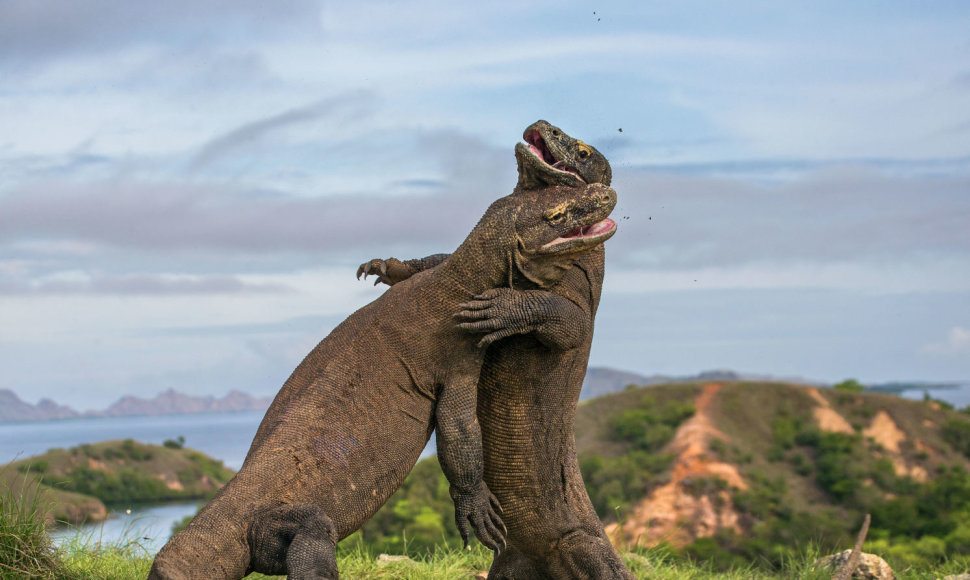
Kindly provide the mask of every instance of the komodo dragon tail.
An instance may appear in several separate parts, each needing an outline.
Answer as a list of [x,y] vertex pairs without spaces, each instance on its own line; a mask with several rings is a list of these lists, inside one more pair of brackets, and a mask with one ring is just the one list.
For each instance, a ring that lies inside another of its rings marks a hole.
[[250,559],[250,551],[244,527],[241,522],[230,522],[224,513],[217,513],[210,504],[192,520],[188,527],[176,534],[155,557],[148,580],[197,580],[206,579],[235,580],[245,576]]

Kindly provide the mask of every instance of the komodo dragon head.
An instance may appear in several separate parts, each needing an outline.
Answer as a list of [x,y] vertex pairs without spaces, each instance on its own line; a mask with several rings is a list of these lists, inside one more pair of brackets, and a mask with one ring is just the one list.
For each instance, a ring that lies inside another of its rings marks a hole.
[[610,164],[599,151],[579,140],[571,137],[558,128],[543,120],[539,120],[525,129],[523,136],[525,143],[517,144],[515,150],[518,167],[519,178],[517,187],[521,189],[533,189],[547,185],[579,186],[594,183],[610,185],[612,176]]
[[510,261],[514,263],[510,285],[515,286],[514,278],[525,279],[541,288],[548,287],[558,282],[581,254],[594,248],[609,239],[616,232],[616,223],[608,217],[617,202],[615,190],[603,184],[592,184],[580,188],[557,186],[517,192],[507,198],[518,205],[514,228],[517,242]]

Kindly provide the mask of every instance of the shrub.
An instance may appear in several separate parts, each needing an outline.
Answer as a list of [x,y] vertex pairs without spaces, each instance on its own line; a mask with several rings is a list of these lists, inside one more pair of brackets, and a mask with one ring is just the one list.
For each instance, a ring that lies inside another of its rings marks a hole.
[[41,460],[21,464],[17,469],[20,473],[26,474],[31,472],[39,474],[45,474],[49,469],[49,465],[47,461]]
[[661,475],[668,470],[673,460],[673,456],[669,454],[652,454],[639,449],[617,457],[606,457],[595,455],[584,455],[580,460],[580,467],[588,493],[598,515],[602,518],[615,518],[618,511],[623,512],[634,502],[643,498],[650,488],[661,483]]
[[662,405],[657,405],[654,397],[648,394],[642,398],[639,406],[623,411],[609,420],[610,438],[618,442],[628,442],[645,451],[656,451],[664,447],[672,438],[677,427],[694,413],[694,406],[689,402],[668,401]]
[[970,459],[970,421],[958,418],[952,418],[945,422],[942,427],[942,435],[945,441]]
[[131,439],[125,439],[121,445],[121,451],[123,456],[133,461],[147,461],[152,459],[154,454],[149,446],[135,441]]
[[855,379],[850,378],[843,381],[834,385],[833,388],[836,390],[856,393],[861,392],[865,390],[865,386],[859,382]]
[[58,483],[63,489],[93,496],[108,504],[133,503],[151,501],[160,501],[183,498],[187,494],[174,490],[170,490],[163,481],[132,469],[124,469],[116,473],[95,469],[83,465],[75,468],[68,477]]

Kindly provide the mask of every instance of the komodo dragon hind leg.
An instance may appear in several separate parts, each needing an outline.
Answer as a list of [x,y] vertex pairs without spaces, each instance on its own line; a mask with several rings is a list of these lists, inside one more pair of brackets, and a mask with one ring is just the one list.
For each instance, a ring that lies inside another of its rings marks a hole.
[[310,504],[287,504],[262,511],[255,516],[249,534],[249,540],[252,557],[250,570],[266,574],[287,574],[290,580],[338,580],[338,574],[335,551],[336,533],[333,524],[320,507]]
[[553,578],[583,580],[635,580],[608,541],[598,536],[592,536],[581,530],[575,530],[561,538],[547,558],[549,573]]
[[554,580],[542,571],[538,564],[523,554],[513,546],[509,547],[494,557],[492,565],[487,576],[488,580]]
[[495,557],[488,574],[488,580],[635,580],[622,563],[608,542],[600,537],[591,535],[579,530],[569,533],[560,539],[541,564],[531,559],[512,546]]

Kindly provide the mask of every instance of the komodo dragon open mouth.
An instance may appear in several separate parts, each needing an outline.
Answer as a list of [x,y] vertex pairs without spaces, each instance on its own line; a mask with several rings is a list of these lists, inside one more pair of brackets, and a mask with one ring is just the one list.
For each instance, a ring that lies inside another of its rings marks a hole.
[[523,138],[528,144],[528,148],[534,155],[540,159],[547,165],[553,169],[560,172],[573,174],[585,183],[579,175],[578,171],[574,168],[567,165],[562,160],[558,160],[548,146],[538,130],[533,129],[527,132]]
[[616,230],[616,224],[611,218],[605,218],[600,221],[590,225],[575,228],[564,235],[540,247],[539,253],[545,254],[572,251],[596,245],[603,242],[612,236]]

